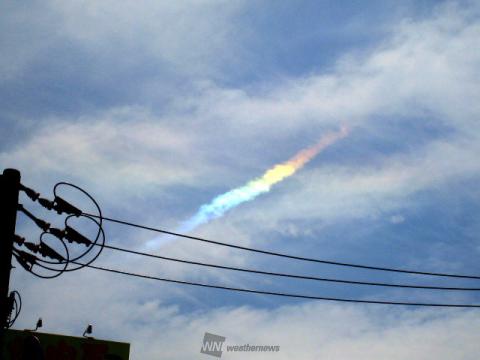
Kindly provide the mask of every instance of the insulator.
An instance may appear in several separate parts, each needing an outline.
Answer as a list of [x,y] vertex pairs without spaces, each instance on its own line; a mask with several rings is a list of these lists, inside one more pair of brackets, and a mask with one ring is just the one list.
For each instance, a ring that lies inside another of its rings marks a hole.
[[78,216],[82,215],[82,211],[58,196],[56,196],[54,202],[54,206],[53,208],[60,214],[64,212],[70,214],[74,215],[78,217]]
[[84,244],[85,246],[89,246],[93,243],[91,241],[81,234],[74,229],[68,226],[66,226],[65,231],[65,238],[70,242],[75,242],[79,244]]

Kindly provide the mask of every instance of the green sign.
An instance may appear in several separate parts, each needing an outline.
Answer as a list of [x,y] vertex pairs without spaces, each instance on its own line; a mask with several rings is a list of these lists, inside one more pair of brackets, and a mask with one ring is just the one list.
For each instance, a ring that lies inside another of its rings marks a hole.
[[22,360],[26,358],[34,360],[127,360],[129,359],[130,344],[118,342],[93,339],[94,338],[76,337],[28,331],[11,330],[7,330],[5,336],[5,344],[3,353],[1,359],[10,360]]

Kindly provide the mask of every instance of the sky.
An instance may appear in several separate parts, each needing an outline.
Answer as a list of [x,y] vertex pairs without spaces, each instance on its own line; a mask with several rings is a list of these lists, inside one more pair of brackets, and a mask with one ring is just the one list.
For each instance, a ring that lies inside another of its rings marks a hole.
[[[437,272],[480,274],[480,192],[478,185],[480,178],[480,51],[480,6],[475,1],[244,1],[240,0],[154,1],[5,1],[0,4],[0,167],[20,169],[23,183],[48,197],[57,181],[69,181],[89,191],[100,204],[106,216],[174,231],[219,196],[250,183],[328,135],[348,128],[348,133],[327,146],[296,171],[249,201],[244,201],[189,230],[191,235],[248,247],[345,262]],[[477,359],[480,348],[477,334],[480,318],[478,310],[350,304],[282,298],[184,286],[84,269],[49,280],[38,279],[17,266],[12,272],[11,287],[22,293],[23,309],[14,329],[33,328],[38,317],[43,317],[44,331],[80,336],[88,323],[93,325],[93,336],[131,343],[131,359],[210,359],[199,352],[205,331],[225,337],[228,344],[280,345],[279,353],[248,353],[251,359]],[[270,277],[148,259],[105,249],[95,264],[127,271],[209,284],[331,297],[418,302],[480,303],[480,294],[343,285]],[[479,281],[412,276],[297,262],[181,239],[167,239],[149,231],[106,223],[107,244],[196,261],[315,276],[427,285],[478,287]],[[39,231],[19,213],[16,233],[38,242]],[[56,215],[36,207],[23,194],[20,200],[37,215],[55,223]],[[245,353],[223,353],[225,359],[245,358]],[[63,189],[65,197],[76,195]]]

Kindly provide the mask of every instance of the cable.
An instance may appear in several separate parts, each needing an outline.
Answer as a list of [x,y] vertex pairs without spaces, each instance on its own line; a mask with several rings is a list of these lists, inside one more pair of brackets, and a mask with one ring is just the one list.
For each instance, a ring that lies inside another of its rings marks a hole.
[[[36,265],[43,269],[48,270],[55,273],[56,271],[56,274],[48,276],[44,275],[38,273],[33,270],[33,266],[29,271],[34,275],[41,278],[48,279],[56,278],[66,272],[70,261],[70,254],[67,246],[63,240],[57,238],[64,247],[66,256],[65,261],[59,261],[55,262],[38,258],[36,260]],[[39,264],[42,263],[53,265],[63,265],[63,268],[60,269],[49,267],[50,266]],[[43,232],[40,237],[40,242],[43,243],[43,236],[48,232]]]
[[[95,239],[85,252],[78,256],[74,258],[70,259],[70,263],[75,263],[75,261],[80,259],[87,255],[95,246],[99,246],[100,248],[99,252],[90,260],[86,263],[87,265],[93,263],[100,255],[105,245],[105,234],[102,226],[102,222],[97,222],[93,217],[87,216],[82,214],[81,216],[87,218],[95,223],[98,227],[98,231]],[[68,272],[78,270],[84,267],[84,265],[72,268],[68,268],[64,271]],[[65,219],[65,226],[67,226],[69,218],[73,216],[71,215]],[[98,244],[98,241],[100,238],[101,235],[101,244]]]
[[[111,218],[103,217],[103,220],[156,232],[203,242],[216,245],[233,248],[241,250],[279,257],[302,261],[326,264],[331,265],[381,271],[419,275],[456,278],[473,279],[480,280],[480,276],[474,275],[452,274],[446,273],[428,272],[404,269],[373,266],[349,263],[325,260],[298,256],[282,253],[258,249],[211,240],[189,235],[178,233],[160,229]],[[84,213],[83,215],[99,218],[98,216],[90,214]]]
[[[15,290],[10,293],[11,303],[12,308],[11,309],[8,316],[8,324],[7,328],[9,328],[13,326],[19,315],[21,311],[22,307],[22,301],[20,293],[16,290]],[[13,310],[15,310],[15,314],[12,319],[12,314]]]
[[[61,256],[54,261],[52,261],[37,257],[32,254],[15,248],[13,254],[17,260],[27,271],[40,278],[49,279],[57,277],[66,272],[78,270],[94,262],[99,256],[103,250],[106,238],[102,222],[102,212],[98,203],[88,192],[73,184],[64,182],[59,182],[53,187],[54,202],[40,197],[40,194],[22,185],[21,188],[33,201],[37,201],[49,210],[56,210],[58,214],[65,213],[70,214],[64,220],[65,230],[51,228],[49,224],[42,220],[37,218],[20,204],[18,205],[18,209],[35,222],[43,231],[40,237],[40,245],[36,245],[32,243],[26,243],[28,250],[34,253],[40,252],[42,256],[50,257],[47,250],[42,252],[41,245],[49,246],[43,243],[43,238],[47,233],[55,236],[61,243],[65,251],[66,258]],[[71,187],[82,193],[95,205],[98,214],[94,217],[83,214],[81,210],[58,196],[58,187],[63,186]],[[97,226],[98,230],[94,241],[89,240],[68,224],[72,217],[84,217],[91,221]],[[65,239],[70,243],[74,242],[88,246],[84,251],[80,251],[79,255],[71,256],[71,252],[66,244]],[[82,259],[90,253],[90,260],[79,265],[76,261]],[[38,272],[38,268],[46,270],[48,274]],[[94,248],[99,250],[95,253],[91,253]],[[50,256],[56,250],[50,249]],[[17,243],[23,246],[24,241]]]
[[[58,197],[57,192],[58,187],[60,186],[64,186],[71,187],[81,192],[91,200],[94,204],[97,210],[98,214],[99,215],[93,216],[99,218],[100,222],[100,227],[102,224],[102,220],[103,218],[101,209],[98,203],[88,192],[76,185],[70,183],[64,182],[59,182],[54,185],[54,187],[53,192],[55,197]],[[89,214],[84,214],[87,215]]]
[[[98,245],[97,243],[100,237],[102,238],[99,252],[89,261],[85,264],[90,264],[98,258],[103,250],[105,243],[105,234],[103,228],[103,217],[102,213],[101,208],[96,200],[85,190],[78,186],[71,183],[65,182],[59,182],[54,185],[53,193],[56,199],[58,197],[57,193],[58,187],[63,186],[71,187],[81,192],[90,199],[97,209],[98,215],[91,215],[81,212],[80,216],[85,217],[94,222],[98,227],[98,231],[95,240],[84,253],[70,260],[71,263],[75,263],[75,261],[87,255],[94,247],[94,245]],[[73,271],[78,270],[84,267],[83,265],[78,267],[66,269],[65,271]],[[67,227],[69,219],[74,215],[71,215],[65,219],[65,227]],[[95,218],[100,220],[97,222]]]
[[273,276],[318,281],[339,283],[359,285],[376,286],[387,287],[406,288],[432,290],[459,291],[480,291],[480,288],[451,287],[431,286],[399,284],[372,282],[368,282],[349,280],[300,275],[284,273],[273,272],[229,266],[206,263],[175,258],[137,251],[131,250],[109,245],[104,245],[105,248],[132,254],[176,262],[193,265],[229,270],[250,273]]
[[342,298],[324,297],[290,293],[283,293],[259,290],[240,288],[230,287],[178,280],[156,277],[148,275],[134,273],[91,265],[86,266],[93,269],[112,273],[153,280],[173,283],[187,285],[225,290],[239,292],[258,294],[277,296],[302,299],[330,301],[356,303],[392,305],[414,306],[433,307],[467,308],[480,308],[480,304],[451,304],[431,303],[399,302],[375,300],[366,300]]
[[[96,239],[84,253],[74,258],[70,258],[70,252],[64,240],[57,238],[62,244],[65,250],[66,258],[64,261],[50,261],[35,257],[35,263],[33,263],[31,268],[26,270],[38,277],[48,279],[56,278],[64,273],[78,270],[94,262],[98,258],[104,247],[105,243],[105,234],[103,229],[97,221],[94,218],[88,217],[87,218],[95,223],[99,228]],[[100,249],[88,262],[79,265],[76,261],[82,258],[92,250],[96,246],[100,247]],[[54,273],[53,275],[45,275],[34,271],[34,265]],[[15,247],[14,254],[18,262],[21,255],[16,252],[18,251]],[[51,265],[62,265],[61,269],[52,267]],[[40,240],[41,242],[44,235],[49,233],[45,232],[41,234]],[[70,215],[65,221],[67,224],[68,219],[73,215]],[[72,268],[71,264],[75,264],[76,266]],[[100,236],[102,240],[98,243]]]

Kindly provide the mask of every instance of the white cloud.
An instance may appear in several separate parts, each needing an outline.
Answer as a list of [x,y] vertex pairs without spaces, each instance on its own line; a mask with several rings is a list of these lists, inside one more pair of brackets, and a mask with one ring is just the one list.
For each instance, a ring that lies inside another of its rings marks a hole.
[[[216,333],[227,337],[226,344],[263,344],[280,345],[280,352],[271,354],[249,353],[248,358],[261,359],[268,357],[283,359],[316,359],[320,358],[337,359],[353,358],[358,359],[386,358],[391,359],[450,359],[454,358],[474,359],[478,350],[474,340],[475,322],[471,321],[472,313],[446,315],[438,317],[419,312],[394,312],[394,317],[386,315],[387,310],[368,311],[364,309],[312,304],[290,306],[271,311],[245,308],[219,310],[202,316],[195,315],[194,319],[187,318],[180,323],[178,327],[168,327],[164,333],[168,335],[166,340],[150,332],[147,343],[159,346],[143,354],[139,351],[141,357],[153,359],[161,355],[174,359],[189,359],[198,355],[204,331]],[[227,359],[244,358],[245,354],[235,354],[225,352],[222,357]]]
[[[227,337],[222,358],[228,359],[245,358],[245,353],[226,353],[226,345],[280,345],[280,352],[271,354],[249,353],[248,358],[259,359],[274,357],[280,359],[316,359],[320,358],[337,359],[406,359],[476,359],[479,349],[475,337],[479,322],[474,311],[413,309],[305,302],[266,309],[256,309],[248,306],[219,308],[184,313],[178,307],[162,304],[162,293],[173,290],[171,285],[161,286],[147,281],[140,286],[131,287],[131,281],[112,282],[110,275],[99,275],[92,279],[93,273],[89,272],[77,280],[86,281],[89,277],[92,282],[81,290],[69,286],[63,281],[61,289],[50,287],[49,299],[44,299],[38,286],[33,286],[35,301],[29,296],[25,316],[33,323],[37,314],[43,316],[46,332],[53,328],[71,331],[79,336],[87,322],[94,323],[94,335],[99,338],[109,338],[132,343],[131,354],[132,359],[155,359],[162,357],[173,359],[190,359],[197,356],[207,356],[199,354],[204,333],[209,332]],[[94,289],[102,284],[107,291],[90,293],[84,290]],[[70,309],[69,316],[58,312],[59,308]],[[136,297],[138,291],[144,292],[142,297]],[[58,297],[53,295],[60,291],[64,293]],[[204,305],[198,303],[197,307],[204,309]]]
[[[66,43],[86,53],[89,59],[93,59],[108,73],[113,66],[119,69],[125,69],[137,66],[163,68],[165,77],[169,73],[186,76],[201,77],[221,76],[219,69],[227,62],[234,63],[242,48],[234,48],[241,36],[235,30],[234,16],[243,8],[242,1],[193,1],[171,2],[125,1],[120,4],[114,1],[75,1],[67,2],[53,0],[39,3],[33,1],[27,6],[13,6],[7,1],[3,6],[2,17],[4,40],[7,51],[2,54],[0,74],[7,78],[18,76],[31,63],[43,58],[53,49]],[[149,58],[149,63],[139,64],[140,57],[144,60]],[[96,72],[97,79],[105,75],[100,72]],[[94,67],[89,71],[97,71]]]
[[405,221],[405,217],[401,215],[397,214],[390,217],[390,222],[393,224],[399,224],[404,222]]
[[[293,79],[260,94],[231,89],[223,89],[210,85],[200,87],[195,94],[200,98],[185,101],[184,109],[173,107],[164,116],[153,116],[146,110],[138,107],[108,110],[104,113],[79,118],[72,124],[70,119],[56,119],[60,123],[50,128],[52,121],[24,147],[3,155],[15,161],[39,150],[43,155],[40,160],[48,168],[56,165],[54,159],[62,155],[58,149],[65,148],[70,160],[79,170],[92,164],[105,168],[116,167],[119,160],[122,164],[117,171],[143,170],[147,181],[186,183],[192,177],[186,163],[177,160],[188,152],[194,157],[203,144],[213,154],[228,150],[228,145],[243,147],[245,152],[255,142],[270,144],[283,140],[309,126],[325,126],[343,123],[368,128],[374,135],[378,116],[389,114],[397,116],[420,114],[427,120],[433,115],[452,129],[451,138],[460,132],[460,142],[472,143],[477,139],[472,131],[467,132],[473,141],[466,141],[466,131],[478,127],[476,118],[480,111],[477,104],[478,84],[475,80],[480,57],[475,50],[476,37],[480,32],[480,25],[465,20],[461,12],[452,12],[448,8],[434,19],[420,23],[408,23],[400,27],[396,38],[365,59],[342,61],[334,73],[302,79]],[[151,163],[171,165],[175,166],[171,174],[148,171]],[[129,149],[139,152],[140,163],[131,157]],[[212,159],[202,158],[202,166],[212,165]],[[242,163],[243,154],[236,153],[234,160]],[[70,150],[66,146],[74,142],[76,147]],[[164,153],[169,150],[172,161]],[[432,153],[438,144],[432,143]],[[228,169],[243,172],[243,168]],[[177,173],[177,180],[170,177]],[[255,154],[261,160],[263,154]],[[215,148],[226,144],[224,149]],[[181,116],[174,112],[180,110]],[[120,122],[117,118],[127,119]]]
[[41,6],[31,2],[20,7],[15,1],[4,1],[0,6],[0,30],[2,34],[0,38],[0,45],[2,49],[2,53],[0,57],[0,79],[5,80],[9,80],[23,74],[24,70],[34,62],[52,43],[58,39],[56,34],[52,31],[52,26],[55,22],[55,18],[48,12],[42,11]]
[[[479,86],[477,80],[480,58],[475,46],[480,32],[480,26],[461,8],[449,5],[440,8],[432,18],[421,22],[405,22],[399,26],[395,36],[367,56],[342,58],[332,73],[287,80],[260,89],[222,89],[211,82],[201,82],[196,89],[165,109],[160,115],[139,106],[111,109],[76,118],[50,118],[41,130],[25,142],[0,154],[0,163],[22,169],[30,183],[44,183],[54,176],[64,176],[91,185],[92,191],[123,197],[114,204],[128,201],[128,197],[165,194],[176,185],[202,189],[213,185],[227,190],[257,176],[275,162],[284,160],[306,144],[304,132],[321,134],[323,129],[345,123],[352,127],[352,135],[335,146],[341,147],[355,138],[356,132],[365,130],[373,137],[382,137],[381,131],[393,132],[384,116],[415,116],[420,121],[445,126],[444,134],[420,144],[412,143],[408,151],[347,165],[324,165],[315,170],[308,166],[294,178],[278,186],[290,191],[275,194],[275,200],[267,196],[258,199],[255,208],[236,209],[233,219],[246,220],[265,230],[277,226],[286,218],[309,218],[323,221],[378,216],[378,211],[394,211],[407,202],[407,197],[419,190],[447,184],[450,180],[478,174],[478,103]],[[107,6],[92,3],[87,6],[72,4],[57,7],[87,45],[111,36],[117,37],[115,21],[96,21],[108,15]],[[133,10],[117,9],[114,16],[129,22],[148,10],[131,5]],[[81,29],[82,21],[94,21],[100,30]],[[148,215],[142,222],[159,217],[157,209],[147,209]],[[188,6],[180,6],[175,11],[187,11]],[[76,19],[73,15],[76,10],[83,14]],[[191,204],[193,213],[199,204]],[[165,221],[182,221],[168,217]],[[302,142],[293,141],[301,135]]]
[[246,221],[263,229],[277,229],[286,220],[295,220],[308,219],[331,223],[353,218],[375,218],[384,213],[411,206],[411,197],[418,191],[435,188],[449,188],[449,183],[456,179],[467,178],[480,174],[480,164],[474,159],[479,150],[478,141],[467,142],[463,141],[453,142],[430,142],[424,149],[418,149],[412,153],[392,155],[380,163],[352,165],[325,165],[315,169],[308,170],[300,174],[293,180],[283,186],[288,190],[258,201],[255,207],[250,207],[245,211],[238,209],[231,221]]
[[193,151],[195,147],[195,138],[175,126],[156,122],[154,117],[142,109],[127,107],[106,112],[97,117],[81,117],[72,121],[58,121],[51,119],[46,126],[33,136],[27,142],[0,155],[1,162],[24,170],[26,176],[32,181],[37,181],[48,172],[62,173],[74,178],[80,178],[89,183],[95,183],[97,188],[101,188],[105,191],[113,190],[117,186],[139,190],[138,186],[154,185],[164,187],[175,184],[190,184],[205,178],[210,165],[201,160],[203,155]]
[[[394,37],[367,55],[344,57],[330,74],[316,74],[300,79],[289,79],[252,89],[222,88],[213,81],[198,82],[197,87],[160,113],[137,105],[103,110],[84,116],[45,119],[39,132],[0,154],[0,165],[21,168],[27,183],[43,188],[64,176],[88,185],[93,193],[105,193],[111,203],[138,211],[139,222],[157,224],[160,205],[129,203],[129,198],[165,193],[176,186],[189,186],[205,193],[207,188],[237,186],[301,148],[312,134],[345,122],[353,129],[349,141],[362,131],[381,138],[381,131],[394,132],[385,118],[412,117],[441,126],[444,132],[396,153],[355,161],[307,168],[281,186],[282,191],[258,199],[254,207],[237,208],[229,217],[200,230],[207,236],[217,233],[244,245],[258,240],[249,237],[256,231],[277,227],[285,219],[316,219],[333,222],[347,218],[364,218],[397,211],[419,190],[447,186],[452,180],[479,175],[478,106],[480,57],[477,44],[480,33],[479,23],[458,6],[442,6],[430,20],[402,23]],[[135,357],[143,359],[197,357],[204,331],[219,333],[233,342],[261,342],[281,345],[282,351],[275,358],[386,359],[476,359],[479,349],[473,335],[479,324],[470,311],[435,314],[430,312],[329,306],[322,304],[302,304],[264,310],[248,308],[225,308],[190,314],[164,303],[176,298],[198,301],[192,293],[175,287],[132,281],[114,281],[109,277],[90,278],[90,271],[45,285],[19,275],[27,303],[22,325],[39,314],[52,321],[52,328],[80,332],[88,319],[95,319],[99,333],[133,341]],[[137,6],[133,1],[122,6],[95,2],[77,3],[53,2],[54,13],[61,18],[65,38],[74,40],[94,54],[101,54],[104,44],[120,49],[116,54],[140,49],[149,52],[179,71],[207,77],[216,72],[219,62],[209,62],[221,50],[229,47],[229,37],[238,24],[228,23],[238,4],[221,3],[228,8],[226,16],[218,16],[215,2],[200,11],[194,4]],[[122,265],[138,265],[138,271],[205,280],[217,275],[223,284],[233,281],[230,275],[182,268],[124,261]],[[243,264],[248,261],[241,255],[234,256],[226,249],[204,250],[187,242],[164,246],[171,254],[199,259],[229,258],[230,264]],[[285,232],[292,236],[303,234],[298,227],[287,225]],[[249,224],[248,230],[236,226],[241,220]],[[199,204],[189,203],[193,212]]]

